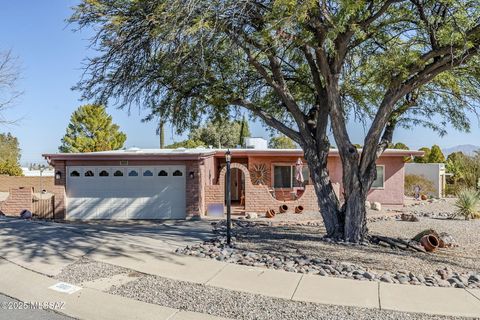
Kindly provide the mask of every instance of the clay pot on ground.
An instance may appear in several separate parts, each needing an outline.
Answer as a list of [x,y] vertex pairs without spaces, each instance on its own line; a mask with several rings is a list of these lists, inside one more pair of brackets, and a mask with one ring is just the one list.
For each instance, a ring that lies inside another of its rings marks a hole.
[[421,196],[421,200],[425,200],[424,201],[428,199],[427,195],[423,194]]
[[288,210],[288,206],[284,204],[280,206],[279,209],[280,213],[284,213]]
[[304,209],[303,206],[300,205],[295,207],[295,212],[296,214],[300,214],[302,213]]
[[275,215],[275,211],[272,209],[268,209],[270,210],[267,210],[266,214],[266,218],[273,218]]
[[438,248],[440,243],[439,239],[434,235],[433,234],[430,234],[423,236],[420,241],[420,244],[424,247],[426,251],[431,252]]

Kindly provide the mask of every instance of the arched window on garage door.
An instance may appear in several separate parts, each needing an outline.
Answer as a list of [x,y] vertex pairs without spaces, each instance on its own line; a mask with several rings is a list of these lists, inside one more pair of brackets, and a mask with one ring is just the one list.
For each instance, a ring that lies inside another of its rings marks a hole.
[[118,177],[124,176],[123,172],[120,170],[116,170],[113,175],[113,176]]
[[86,177],[92,177],[94,176],[94,172],[91,170],[87,170],[84,175]]
[[131,170],[128,174],[128,176],[133,177],[135,177],[139,175],[138,173],[139,172],[135,170]]
[[168,174],[165,170],[161,170],[158,174],[158,176],[168,176]]
[[99,174],[99,176],[103,177],[107,177],[109,176],[109,172],[106,170],[102,170]]
[[80,175],[80,174],[77,170],[73,170],[70,174],[71,177],[79,177]]
[[183,173],[179,170],[177,170],[173,172],[173,176],[183,176]]
[[153,176],[153,172],[150,170],[146,170],[143,172],[143,176],[145,176],[149,177]]

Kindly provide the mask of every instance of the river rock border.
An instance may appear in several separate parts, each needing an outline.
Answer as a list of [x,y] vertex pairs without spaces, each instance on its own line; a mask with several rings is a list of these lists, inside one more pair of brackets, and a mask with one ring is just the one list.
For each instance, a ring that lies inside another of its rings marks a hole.
[[[235,245],[235,237],[232,238],[232,247],[227,247],[224,233],[225,223],[216,223],[212,226],[217,235],[213,240],[177,249],[175,253],[203,258],[208,258],[226,262],[249,266],[260,267],[298,273],[352,279],[363,281],[371,281],[402,284],[419,285],[434,287],[475,288],[480,288],[480,273],[474,272],[461,273],[455,272],[449,268],[438,269],[435,274],[425,275],[416,274],[407,270],[400,270],[393,272],[376,273],[368,268],[345,262],[335,261],[327,258],[323,259],[311,259],[303,255],[294,256],[263,254],[237,249]],[[235,224],[241,227],[249,227],[257,224],[268,225],[268,222],[235,221]]]

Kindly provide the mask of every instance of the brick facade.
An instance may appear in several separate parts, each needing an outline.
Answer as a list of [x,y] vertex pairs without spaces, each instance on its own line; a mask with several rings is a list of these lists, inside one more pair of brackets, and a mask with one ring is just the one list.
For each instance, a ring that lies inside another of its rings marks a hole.
[[5,201],[1,203],[0,208],[0,212],[8,216],[19,216],[23,210],[27,210],[32,211],[32,206],[33,188],[29,187],[23,188],[13,188],[9,190],[9,197]]
[[43,189],[49,192],[52,192],[54,187],[54,177],[50,176],[40,177],[36,176],[32,177],[20,176],[4,176],[0,175],[0,192],[9,192],[13,188],[21,188],[21,187],[25,188],[29,187],[30,188],[34,188],[34,192],[41,192]]
[[[263,213],[269,209],[273,209],[278,212],[280,206],[285,204],[289,207],[289,211],[293,212],[294,208],[300,205],[304,207],[304,211],[317,211],[319,210],[317,198],[313,185],[307,185],[303,194],[296,200],[282,201],[274,198],[269,191],[269,187],[265,185],[253,185],[251,181],[249,169],[240,163],[232,163],[231,168],[237,168],[243,172],[245,179],[245,211]],[[214,185],[207,185],[205,188],[205,208],[207,208],[209,204],[218,203],[224,203],[225,177],[226,171],[226,167],[224,167],[219,174],[218,184]],[[339,185],[334,183],[334,187],[338,195],[339,189]]]

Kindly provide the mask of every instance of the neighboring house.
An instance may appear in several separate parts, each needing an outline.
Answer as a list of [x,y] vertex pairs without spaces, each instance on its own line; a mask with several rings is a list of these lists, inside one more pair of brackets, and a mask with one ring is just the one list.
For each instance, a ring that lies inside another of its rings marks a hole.
[[[224,204],[225,176],[225,149],[133,149],[103,152],[58,154],[45,154],[44,156],[55,169],[55,210],[57,217],[71,219],[180,219],[189,216],[205,215],[210,207]],[[280,204],[287,204],[292,209],[299,204],[307,211],[318,210],[317,199],[313,187],[308,180],[309,174],[303,155],[303,151],[298,149],[232,149],[232,173],[231,186],[233,203],[237,206],[242,206],[244,211],[263,212],[270,208],[277,209]],[[377,163],[377,178],[368,197],[370,201],[376,201],[389,205],[402,205],[404,200],[404,157],[421,156],[424,152],[403,150],[386,150]],[[342,168],[337,150],[331,150],[329,158],[329,172],[337,194],[341,194]],[[295,163],[299,157],[304,161],[303,175],[305,180],[302,185],[295,180]]]
[[449,174],[445,171],[445,164],[441,163],[405,163],[405,175],[415,175],[422,176],[426,179],[432,182],[435,192],[430,195],[439,198],[443,197],[446,183],[446,178]]

